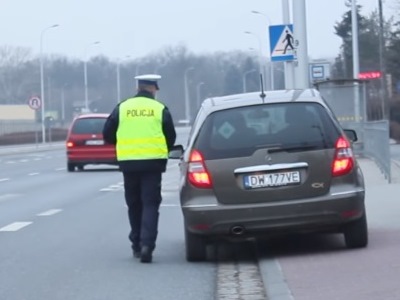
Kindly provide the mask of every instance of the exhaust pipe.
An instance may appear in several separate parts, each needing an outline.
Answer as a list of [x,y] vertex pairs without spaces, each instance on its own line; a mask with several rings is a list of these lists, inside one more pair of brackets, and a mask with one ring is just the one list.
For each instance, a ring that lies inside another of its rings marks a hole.
[[236,225],[238,226],[233,226],[231,229],[231,233],[234,235],[238,236],[239,235],[243,235],[245,231],[244,227],[242,226]]

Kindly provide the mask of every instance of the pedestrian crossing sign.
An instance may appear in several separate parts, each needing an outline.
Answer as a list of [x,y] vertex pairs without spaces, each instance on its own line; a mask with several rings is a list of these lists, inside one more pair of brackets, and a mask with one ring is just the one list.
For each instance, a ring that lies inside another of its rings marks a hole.
[[272,61],[289,61],[294,60],[295,56],[295,41],[293,35],[293,24],[287,24],[285,25],[277,25],[269,26],[270,46],[270,53]]

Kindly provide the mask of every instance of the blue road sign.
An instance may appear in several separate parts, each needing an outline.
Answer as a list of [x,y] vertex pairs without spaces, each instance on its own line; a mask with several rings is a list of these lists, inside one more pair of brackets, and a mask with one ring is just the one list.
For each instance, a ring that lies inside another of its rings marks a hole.
[[270,46],[270,53],[272,61],[289,61],[294,60],[295,41],[293,35],[293,24],[287,24],[285,25],[277,25],[269,26]]

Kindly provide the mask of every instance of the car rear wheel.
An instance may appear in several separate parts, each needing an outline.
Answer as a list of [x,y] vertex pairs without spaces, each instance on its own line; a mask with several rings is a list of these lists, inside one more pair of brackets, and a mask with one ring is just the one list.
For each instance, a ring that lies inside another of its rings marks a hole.
[[349,248],[362,248],[367,246],[368,242],[368,231],[367,220],[365,212],[364,211],[364,215],[359,219],[347,225],[344,229],[344,234],[346,246]]
[[83,171],[84,169],[84,165],[78,165],[77,168],[79,171]]
[[191,233],[186,229],[185,230],[185,234],[186,254],[186,258],[188,262],[202,261],[206,260],[207,252],[205,239],[201,236]]
[[75,165],[71,163],[67,163],[67,168],[68,172],[73,172],[75,169]]

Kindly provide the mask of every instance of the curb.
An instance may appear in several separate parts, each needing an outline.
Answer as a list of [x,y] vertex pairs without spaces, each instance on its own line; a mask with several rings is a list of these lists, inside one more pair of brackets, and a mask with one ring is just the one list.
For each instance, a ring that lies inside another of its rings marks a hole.
[[400,161],[393,159],[391,159],[392,163],[395,164],[400,170]]
[[65,146],[65,142],[61,142],[63,143],[54,143],[43,145],[35,145],[29,144],[31,145],[11,146],[6,146],[0,147],[0,156],[5,155],[16,154],[32,152],[40,152],[63,149]]
[[[400,161],[393,159],[391,161],[394,166],[398,169],[400,170]],[[393,173],[392,176],[393,178]],[[393,166],[392,167],[393,169]]]

